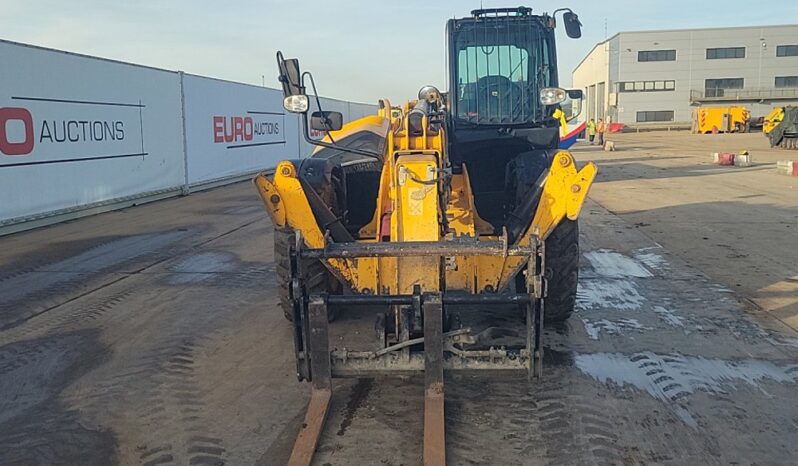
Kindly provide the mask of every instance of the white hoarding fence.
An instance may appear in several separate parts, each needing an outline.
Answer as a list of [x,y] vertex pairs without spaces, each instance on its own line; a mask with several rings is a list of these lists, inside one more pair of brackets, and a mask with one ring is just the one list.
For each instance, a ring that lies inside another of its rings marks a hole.
[[349,116],[351,120],[358,119],[370,115],[375,115],[377,112],[377,105],[350,102],[348,103],[349,109]]
[[183,90],[185,97],[185,114],[188,181],[190,185],[246,174],[274,166],[281,160],[296,157],[298,153],[297,128],[297,118],[282,108],[282,91],[184,74],[183,79]]
[[[190,187],[235,180],[254,172],[274,167],[280,160],[307,157],[315,147],[304,140],[300,128],[300,117],[282,110],[282,93],[277,90],[139,66],[0,40],[0,159],[0,234],[16,231],[65,219],[188,192]],[[345,122],[375,111],[375,106],[321,98],[323,109],[342,112]],[[320,139],[323,135],[315,131],[312,137]]]
[[11,219],[21,220],[61,210],[77,208],[114,199],[179,188],[183,183],[180,99],[180,84],[176,73],[0,41],[0,61],[3,65],[0,81],[0,224]]

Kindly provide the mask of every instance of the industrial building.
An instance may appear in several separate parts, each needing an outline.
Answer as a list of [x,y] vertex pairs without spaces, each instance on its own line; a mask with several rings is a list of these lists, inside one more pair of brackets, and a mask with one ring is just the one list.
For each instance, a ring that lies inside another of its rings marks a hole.
[[774,105],[798,104],[798,25],[768,26],[621,32],[596,45],[573,71],[573,88],[584,89],[587,118],[601,118],[630,125],[689,124],[693,109],[699,106],[718,106],[741,105],[749,109],[753,118],[766,115]]

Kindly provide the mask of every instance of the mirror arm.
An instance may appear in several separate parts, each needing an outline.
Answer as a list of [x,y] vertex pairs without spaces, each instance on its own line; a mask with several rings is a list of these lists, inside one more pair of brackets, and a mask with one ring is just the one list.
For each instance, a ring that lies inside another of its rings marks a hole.
[[[306,142],[313,145],[334,149],[366,156],[382,161],[382,155],[376,152],[360,149],[346,147],[337,145],[331,135],[329,130],[325,131],[332,142],[330,143],[310,138],[307,112],[302,112],[300,117],[302,121],[302,135]],[[297,86],[300,94],[306,95],[305,76],[309,77],[318,109],[322,112],[320,101],[312,74],[306,71],[301,74]],[[279,65],[285,61],[282,51],[277,51],[276,57]],[[279,79],[281,83],[285,83],[290,77],[280,74]],[[330,121],[325,117],[328,123]]]
[[[329,130],[325,132],[332,142],[330,143],[314,139],[310,137],[307,116],[307,111],[301,115],[303,130],[303,136],[305,141],[313,145],[341,150],[347,152],[363,155],[382,161],[382,154],[371,151],[340,146],[336,144]],[[309,77],[310,83],[319,112],[323,112],[318,94],[316,88],[314,78],[310,72],[306,71],[301,74],[301,87],[303,94],[306,88],[305,83],[305,76]]]
[[[315,81],[311,73],[306,71],[301,74],[301,83],[303,91],[306,89],[305,84],[305,80],[307,76],[310,81],[312,88],[315,101],[319,112],[323,112],[317,90],[315,85]],[[326,134],[329,138],[332,143],[335,144],[335,141],[331,135],[329,130],[325,130]],[[323,116],[323,120],[326,126],[329,127],[329,122],[327,118]]]
[[301,115],[303,129],[302,133],[305,141],[313,145],[334,149],[366,156],[382,161],[382,154],[375,152],[361,149],[351,148],[319,140],[316,140],[310,137],[306,113]]

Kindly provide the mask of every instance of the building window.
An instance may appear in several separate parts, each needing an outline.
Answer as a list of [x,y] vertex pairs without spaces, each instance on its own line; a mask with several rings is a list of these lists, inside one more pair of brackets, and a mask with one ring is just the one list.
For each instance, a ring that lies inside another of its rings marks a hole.
[[731,47],[727,48],[706,48],[706,59],[724,59],[741,58],[745,58],[745,47]]
[[784,76],[782,77],[775,77],[775,88],[793,88],[798,87],[798,76]]
[[798,45],[778,45],[776,48],[776,57],[798,56]]
[[638,62],[663,61],[676,61],[676,50],[658,50],[656,51],[638,51]]
[[636,122],[663,122],[674,121],[674,111],[641,111],[636,113]]
[[744,78],[722,78],[718,79],[705,79],[705,97],[724,97],[724,91],[730,89],[742,89],[744,86]]
[[618,83],[618,92],[640,92],[663,91],[671,91],[675,90],[675,80],[661,80],[659,81],[646,81],[624,82]]

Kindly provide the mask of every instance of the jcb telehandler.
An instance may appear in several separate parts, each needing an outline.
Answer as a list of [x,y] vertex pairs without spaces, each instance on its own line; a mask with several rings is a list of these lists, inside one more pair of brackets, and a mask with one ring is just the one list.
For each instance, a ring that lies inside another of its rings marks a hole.
[[[306,141],[319,146],[309,158],[279,162],[274,172],[258,175],[254,181],[275,226],[274,251],[282,310],[293,325],[298,378],[313,382],[307,416],[291,456],[291,464],[309,464],[331,400],[331,377],[425,374],[424,464],[445,464],[443,370],[527,370],[531,378],[540,375],[543,354],[542,323],[566,320],[573,311],[577,284],[578,240],[577,217],[597,169],[591,162],[579,169],[571,153],[557,149],[562,121],[577,117],[583,92],[559,89],[554,31],[559,11],[569,38],[581,37],[579,18],[568,8],[536,16],[529,7],[474,10],[469,17],[447,21],[448,92],[443,94],[430,85],[422,88],[417,97],[397,110],[386,100],[380,101],[377,114],[342,125],[342,114],[319,109],[308,116],[309,107],[320,102],[306,93],[306,84],[315,88],[309,73],[300,71],[298,61],[277,55],[286,111],[300,113]],[[367,352],[332,347],[328,334],[346,319],[329,324],[333,316],[353,312],[355,307],[375,310],[377,346]],[[507,310],[518,323],[515,343],[493,344],[490,337],[513,335],[512,331],[489,325],[477,334],[457,313],[462,308],[484,321]],[[308,126],[327,135],[321,140],[310,139]]]

